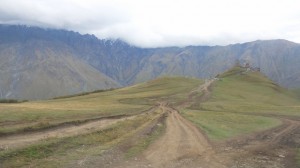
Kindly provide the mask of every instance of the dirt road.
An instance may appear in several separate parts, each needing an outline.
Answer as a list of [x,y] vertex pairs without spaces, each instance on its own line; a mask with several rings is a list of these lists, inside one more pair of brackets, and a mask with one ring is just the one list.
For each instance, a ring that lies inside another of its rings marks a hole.
[[[206,79],[204,84],[199,85],[198,87],[191,91],[190,92],[187,99],[175,106],[179,109],[186,108],[190,106],[192,105],[190,104],[197,102],[198,104],[205,101],[209,99],[210,95],[210,91],[209,89],[217,79]],[[198,96],[201,95],[200,97]]]
[[285,142],[290,142],[293,140],[297,141],[298,146],[300,146],[300,137],[297,137],[297,139],[295,139],[296,137],[292,135],[297,135],[297,133],[300,133],[300,122],[298,121],[284,118],[280,118],[283,123],[281,127],[277,127],[280,129],[276,129],[270,134],[268,135],[267,136],[265,132],[265,137],[266,135],[269,142],[270,140],[270,143],[291,145],[293,146],[296,144],[294,143],[287,143]]
[[160,109],[161,107],[166,114],[167,112],[166,125],[166,129],[164,134],[152,144],[139,156],[126,162],[122,162],[117,165],[113,165],[110,167],[119,167],[138,168],[142,167],[167,168],[198,168],[202,166],[206,168],[221,168],[225,167],[214,157],[214,151],[208,140],[204,134],[196,127],[192,123],[181,116],[178,111],[170,107],[166,104],[161,104]]
[[201,156],[206,150],[210,148],[210,146],[207,140],[199,130],[189,122],[179,115],[178,112],[168,107],[163,107],[166,112],[168,113],[168,117],[166,121],[166,125],[167,129],[163,137],[160,138],[157,142],[150,146],[148,150],[145,153],[145,158],[151,162],[155,167],[164,167],[173,161],[186,158],[195,157]]
[[191,93],[198,92],[202,93],[200,92],[208,93],[209,92],[209,88],[212,84],[213,82],[217,80],[218,79],[206,79],[204,84],[200,85],[199,87],[194,90],[191,91]]
[[53,138],[60,138],[74,136],[85,133],[88,133],[93,131],[100,130],[113,124],[127,119],[131,119],[135,117],[136,116],[129,116],[131,117],[113,118],[109,119],[109,118],[104,119],[100,119],[96,121],[92,121],[87,123],[76,126],[77,125],[72,125],[64,127],[59,127],[57,128],[44,131],[40,131],[33,133],[28,133],[13,135],[8,136],[0,137],[0,149],[5,150],[12,148],[15,148],[24,147],[28,145],[33,144],[44,139]]
[[147,149],[144,154],[145,158],[150,162],[153,167],[176,167],[180,168],[185,167],[189,167],[189,168],[202,166],[209,167],[215,167],[213,168],[223,167],[214,157],[214,152],[208,140],[204,134],[196,127],[192,123],[181,116],[175,109],[165,106],[164,109],[168,114],[168,117],[166,121],[166,125],[167,129],[164,135]]

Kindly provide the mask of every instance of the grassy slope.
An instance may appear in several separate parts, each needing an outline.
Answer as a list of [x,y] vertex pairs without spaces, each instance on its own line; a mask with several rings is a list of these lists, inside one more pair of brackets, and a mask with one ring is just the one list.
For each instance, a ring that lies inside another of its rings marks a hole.
[[140,113],[144,110],[148,109],[151,105],[156,104],[158,100],[163,100],[167,99],[174,102],[184,99],[189,90],[198,86],[201,82],[201,80],[184,78],[161,78],[146,83],[140,84],[130,87],[103,92],[90,94],[82,96],[44,101],[29,102],[16,104],[0,104],[0,133],[8,133],[17,131],[21,131],[25,129],[37,129],[61,123],[80,120],[84,120],[97,117],[127,114],[127,115]]
[[280,124],[278,120],[271,118],[260,116],[260,114],[268,114],[283,115],[300,116],[300,101],[294,95],[278,86],[266,78],[258,72],[244,72],[244,69],[236,67],[225,73],[220,76],[220,80],[215,83],[213,89],[211,97],[208,101],[184,110],[184,115],[200,127],[205,130],[209,137],[214,140],[220,140],[233,137],[239,135],[274,127]]
[[293,115],[300,116],[299,110],[300,108],[300,101],[293,94],[286,90],[278,86],[258,72],[239,73],[240,69],[236,68],[226,73],[221,76],[221,80],[217,82],[213,89],[212,98],[207,102],[202,104],[200,108],[204,110],[220,111],[241,112],[249,112],[268,113],[286,115]]
[[192,110],[185,110],[184,115],[198,126],[204,130],[210,139],[215,140],[222,140],[244,134],[250,133],[254,131],[264,130],[279,125],[281,121],[267,117],[243,115],[231,113],[221,112],[204,111]]

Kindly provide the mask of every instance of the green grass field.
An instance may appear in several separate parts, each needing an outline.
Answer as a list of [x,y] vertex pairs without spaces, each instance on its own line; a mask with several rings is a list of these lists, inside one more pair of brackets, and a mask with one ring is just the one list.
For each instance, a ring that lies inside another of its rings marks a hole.
[[222,112],[204,111],[194,110],[184,110],[183,115],[188,119],[195,123],[198,127],[205,131],[209,138],[216,141],[223,140],[234,137],[240,135],[251,133],[257,131],[265,130],[279,125],[282,123],[279,120],[271,118],[259,116],[255,116],[247,115]]

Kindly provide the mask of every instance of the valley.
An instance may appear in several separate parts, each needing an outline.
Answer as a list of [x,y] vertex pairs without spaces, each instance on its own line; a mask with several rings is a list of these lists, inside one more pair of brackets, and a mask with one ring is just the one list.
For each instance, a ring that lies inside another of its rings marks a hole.
[[165,77],[123,88],[51,100],[34,101],[12,104],[0,104],[0,167],[103,167],[110,168],[119,167],[188,168],[198,167],[209,168],[247,168],[254,167],[277,168],[295,168],[299,167],[300,133],[300,101],[296,94],[280,87],[256,71],[249,71],[240,67],[235,67],[211,80],[202,81],[194,78],[172,77]]

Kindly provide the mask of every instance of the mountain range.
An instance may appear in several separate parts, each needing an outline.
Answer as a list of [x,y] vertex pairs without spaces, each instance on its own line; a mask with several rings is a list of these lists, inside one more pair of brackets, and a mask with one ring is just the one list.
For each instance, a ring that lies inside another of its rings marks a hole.
[[224,46],[198,46],[176,47],[152,48],[143,48],[131,45],[121,40],[115,40],[99,39],[93,35],[87,34],[83,35],[73,31],[50,29],[17,25],[0,25],[0,99],[46,99],[66,95],[96,90],[113,88],[131,85],[137,83],[144,82],[162,76],[184,76],[200,78],[208,78],[213,77],[238,63],[241,64],[249,63],[251,67],[259,68],[262,73],[280,85],[289,88],[300,88],[300,44],[284,40],[262,40],[240,44],[235,44]]

